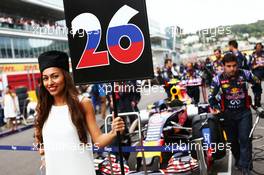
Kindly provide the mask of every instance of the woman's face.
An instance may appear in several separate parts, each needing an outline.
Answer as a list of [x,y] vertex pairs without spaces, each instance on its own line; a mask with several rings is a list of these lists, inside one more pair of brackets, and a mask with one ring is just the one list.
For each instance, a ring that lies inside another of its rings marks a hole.
[[59,68],[55,67],[52,67],[45,69],[42,74],[43,84],[44,86],[47,90],[52,96],[60,96],[62,93],[65,86],[64,76],[62,70]]

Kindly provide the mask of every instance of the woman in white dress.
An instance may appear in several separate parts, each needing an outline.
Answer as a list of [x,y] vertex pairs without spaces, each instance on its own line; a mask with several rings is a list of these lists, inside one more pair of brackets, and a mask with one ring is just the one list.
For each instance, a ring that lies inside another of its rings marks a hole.
[[7,85],[4,97],[3,106],[4,104],[4,111],[5,121],[6,119],[8,123],[8,127],[12,129],[12,131],[16,130],[17,129],[16,116],[18,115],[19,111],[18,112],[19,108],[18,99],[16,95],[12,93],[11,88],[12,87],[8,86]]
[[96,147],[103,147],[110,144],[116,136],[117,131],[123,132],[125,127],[123,120],[119,117],[115,118],[112,123],[112,131],[107,134],[102,134],[98,126],[97,127],[93,106],[89,99],[84,97],[79,96],[78,92],[69,73],[69,65],[67,53],[56,51],[50,51],[42,54],[38,58],[41,75],[41,82],[37,108],[36,131],[36,142],[41,145],[40,153],[42,156],[42,163],[45,164],[46,170],[46,175],[95,175],[92,149],[91,148],[92,144],[91,139]]

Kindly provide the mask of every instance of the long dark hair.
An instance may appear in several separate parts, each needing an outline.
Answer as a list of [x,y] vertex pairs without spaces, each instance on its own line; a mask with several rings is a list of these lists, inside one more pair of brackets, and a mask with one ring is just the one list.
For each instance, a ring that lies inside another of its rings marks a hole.
[[[87,130],[85,118],[85,112],[78,98],[79,93],[74,84],[71,75],[67,72],[62,69],[61,68],[64,78],[65,86],[63,90],[63,96],[65,97],[67,105],[68,105],[71,116],[72,121],[75,126],[76,127],[80,142],[83,143],[87,144]],[[35,136],[37,140],[37,142],[42,144],[43,142],[42,132],[43,126],[45,122],[48,118],[49,113],[53,103],[54,105],[54,99],[52,95],[47,91],[43,84],[42,76],[41,75],[41,79],[39,91],[37,109],[37,115],[35,125],[36,129]]]

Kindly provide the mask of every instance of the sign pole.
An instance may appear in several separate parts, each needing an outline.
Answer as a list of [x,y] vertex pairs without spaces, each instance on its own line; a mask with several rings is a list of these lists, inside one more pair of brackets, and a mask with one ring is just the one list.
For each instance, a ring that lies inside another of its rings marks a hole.
[[[120,132],[117,132],[117,134],[118,148],[120,161],[121,173],[123,175],[125,175],[124,169],[123,154],[122,149],[121,136]],[[111,82],[112,90],[113,107],[114,113],[114,118],[118,117],[118,111],[116,99],[114,86],[114,82]]]

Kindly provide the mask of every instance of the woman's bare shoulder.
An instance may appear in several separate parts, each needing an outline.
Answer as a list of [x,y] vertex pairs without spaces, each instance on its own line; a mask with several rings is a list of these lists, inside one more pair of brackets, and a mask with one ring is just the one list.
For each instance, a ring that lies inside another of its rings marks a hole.
[[83,97],[80,102],[84,107],[92,107],[92,103],[90,99],[86,97]]

